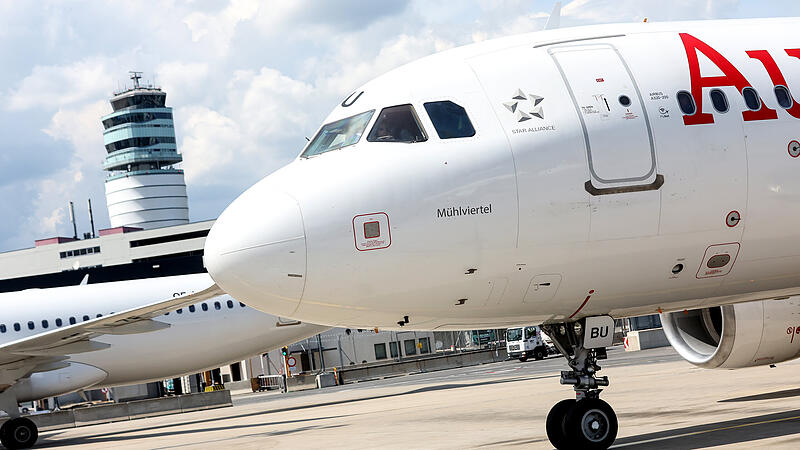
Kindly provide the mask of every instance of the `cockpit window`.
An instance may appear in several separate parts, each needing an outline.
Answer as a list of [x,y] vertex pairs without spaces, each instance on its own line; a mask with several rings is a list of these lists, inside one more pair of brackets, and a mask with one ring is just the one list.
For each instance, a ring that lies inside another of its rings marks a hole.
[[356,144],[360,139],[375,110],[371,110],[359,114],[324,125],[307,147],[301,156],[306,157],[317,155],[330,151]]
[[475,130],[464,108],[457,104],[451,101],[426,102],[424,106],[435,128],[440,139],[445,139],[470,137],[475,135]]
[[384,108],[381,112],[367,138],[371,142],[403,142],[407,143],[422,142],[428,140],[418,120],[413,105],[407,104]]

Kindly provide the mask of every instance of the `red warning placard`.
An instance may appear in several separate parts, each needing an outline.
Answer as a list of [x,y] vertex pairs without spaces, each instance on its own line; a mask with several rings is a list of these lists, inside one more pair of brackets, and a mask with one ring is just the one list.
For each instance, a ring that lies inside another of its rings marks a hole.
[[391,234],[388,215],[383,212],[359,215],[353,218],[353,230],[356,249],[360,251],[365,251],[382,249],[387,248],[391,245]]

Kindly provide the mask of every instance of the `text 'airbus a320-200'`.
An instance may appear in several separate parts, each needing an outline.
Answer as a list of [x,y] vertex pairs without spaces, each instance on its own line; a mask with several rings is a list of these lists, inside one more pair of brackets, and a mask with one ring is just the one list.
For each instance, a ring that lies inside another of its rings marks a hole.
[[790,90],[800,91],[800,38],[796,37],[798,18],[674,23],[611,25],[545,31],[478,43],[426,57],[369,81],[338,105],[296,160],[263,179],[231,204],[215,224],[206,242],[205,261],[214,280],[232,296],[266,312],[319,324],[424,330],[487,328],[539,322],[568,360],[571,371],[562,372],[561,383],[574,385],[577,399],[563,400],[550,411],[547,422],[548,439],[558,448],[607,448],[617,434],[617,416],[597,395],[609,379],[595,374],[612,340],[614,318],[660,312],[670,343],[690,362],[709,369],[770,365],[799,355],[800,296],[800,107]]

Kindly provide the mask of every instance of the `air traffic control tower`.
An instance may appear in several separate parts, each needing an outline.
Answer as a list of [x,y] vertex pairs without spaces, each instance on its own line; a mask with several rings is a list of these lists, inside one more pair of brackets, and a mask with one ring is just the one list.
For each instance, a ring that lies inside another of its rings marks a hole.
[[140,84],[141,72],[130,72],[134,87],[114,93],[110,101],[114,112],[101,118],[104,128],[104,142],[107,152],[103,167],[109,173],[105,183],[106,197],[111,227],[127,226],[148,229],[164,227],[189,223],[188,212],[188,201],[183,170],[173,167],[182,161],[182,155],[177,152],[173,121],[172,108],[165,106],[166,94],[158,87]]

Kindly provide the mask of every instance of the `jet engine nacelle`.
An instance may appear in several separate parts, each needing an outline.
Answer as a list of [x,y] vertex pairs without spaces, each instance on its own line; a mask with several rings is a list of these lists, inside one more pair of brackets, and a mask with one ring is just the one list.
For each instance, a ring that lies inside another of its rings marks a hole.
[[90,387],[104,380],[107,376],[106,372],[93,366],[79,363],[65,363],[62,367],[43,372],[34,372],[30,377],[22,379],[13,387],[18,401],[23,402],[61,395]]
[[800,356],[800,296],[781,300],[767,300],[661,314],[663,328],[669,341],[681,356],[691,363],[704,368],[720,368],[731,369],[772,364],[794,359]]

